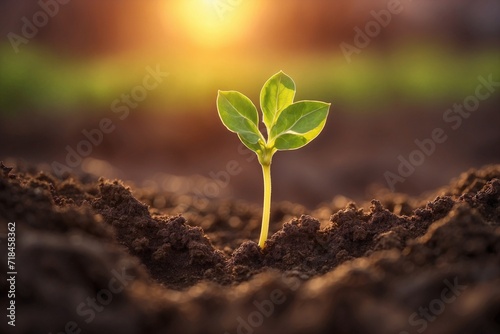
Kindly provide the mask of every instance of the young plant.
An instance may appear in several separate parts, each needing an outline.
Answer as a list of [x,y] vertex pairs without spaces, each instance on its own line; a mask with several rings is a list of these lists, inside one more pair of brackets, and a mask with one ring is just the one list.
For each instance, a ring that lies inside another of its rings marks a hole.
[[296,90],[294,81],[281,71],[269,79],[264,85],[260,94],[260,104],[263,116],[263,122],[267,131],[267,140],[259,130],[259,116],[256,108],[252,101],[244,95],[236,91],[219,91],[217,99],[217,109],[223,124],[232,132],[236,133],[246,147],[255,152],[262,167],[264,184],[264,196],[261,232],[258,244],[263,249],[268,236],[271,201],[271,176],[270,167],[274,153],[280,150],[293,150],[303,147],[317,137],[324,127],[329,110],[330,104],[323,102],[310,100],[293,102]]

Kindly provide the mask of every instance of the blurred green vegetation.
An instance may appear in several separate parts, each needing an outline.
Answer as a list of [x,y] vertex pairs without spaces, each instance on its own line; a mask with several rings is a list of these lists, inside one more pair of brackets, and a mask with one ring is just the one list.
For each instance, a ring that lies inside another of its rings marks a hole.
[[34,49],[28,49],[16,54],[8,47],[1,47],[0,52],[0,108],[2,112],[8,114],[41,110],[58,112],[94,108],[98,108],[110,103],[110,99],[128,86],[135,78],[134,74],[123,70],[123,64],[119,64],[114,61],[82,62],[60,57],[42,50]]
[[297,99],[309,98],[330,101],[351,110],[368,111],[380,109],[393,105],[435,104],[465,97],[473,92],[479,75],[493,74],[494,78],[500,77],[499,50],[476,50],[472,53],[451,51],[434,46],[413,45],[389,51],[364,50],[358,55],[354,54],[350,65],[342,56],[323,53],[285,56],[281,55],[240,55],[232,57],[215,55],[207,57],[193,55],[167,56],[163,55],[151,56],[146,59],[119,57],[100,58],[91,60],[62,57],[44,50],[28,48],[16,55],[9,46],[0,47],[0,112],[5,115],[32,112],[89,112],[95,110],[109,109],[111,102],[141,83],[148,65],[154,68],[158,63],[162,71],[169,72],[170,76],[141,103],[141,107],[163,112],[214,110],[217,89],[232,89],[241,91],[253,99],[257,99],[259,90],[266,78],[280,70],[284,71],[297,81]]

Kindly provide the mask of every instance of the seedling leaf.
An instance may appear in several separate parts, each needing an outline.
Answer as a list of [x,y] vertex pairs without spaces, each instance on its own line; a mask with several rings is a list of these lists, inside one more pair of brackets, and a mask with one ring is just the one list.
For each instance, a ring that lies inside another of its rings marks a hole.
[[260,148],[259,140],[264,141],[262,135],[258,129],[258,114],[255,106],[247,96],[235,91],[219,91],[217,102],[218,112],[222,122],[231,132],[237,133],[241,141],[251,150],[256,151]]
[[293,150],[304,146],[317,137],[324,127],[329,110],[330,104],[318,101],[300,101],[290,105],[282,111],[271,130],[269,140],[274,142],[274,148],[281,150]]
[[284,73],[280,71],[269,79],[264,85],[260,94],[260,102],[263,115],[263,121],[269,132],[281,112],[288,106],[293,103],[296,89],[294,81]]

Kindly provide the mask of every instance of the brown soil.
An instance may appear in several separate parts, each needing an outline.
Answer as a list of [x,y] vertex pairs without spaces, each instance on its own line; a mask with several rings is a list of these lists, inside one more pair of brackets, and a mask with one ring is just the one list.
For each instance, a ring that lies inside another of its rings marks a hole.
[[[126,186],[120,181],[98,180],[88,175],[59,179],[36,168],[17,166],[12,170],[2,165],[0,173],[0,213],[2,245],[6,244],[7,222],[16,222],[16,280],[17,333],[153,333],[422,333],[500,333],[500,164],[465,172],[448,185],[421,199],[380,192],[378,199],[358,206],[338,198],[305,214],[303,206],[286,203],[273,203],[271,235],[263,251],[256,244],[260,227],[260,207],[237,201],[214,201]],[[2,296],[8,294],[6,280],[1,281]],[[3,333],[11,329],[3,320],[0,325]],[[1,261],[1,272],[8,272],[6,261]],[[6,247],[2,247],[2,258],[6,259]]]

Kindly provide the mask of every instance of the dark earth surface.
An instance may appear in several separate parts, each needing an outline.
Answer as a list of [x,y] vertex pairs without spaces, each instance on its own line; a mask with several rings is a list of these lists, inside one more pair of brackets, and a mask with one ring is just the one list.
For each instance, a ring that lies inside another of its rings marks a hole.
[[[286,202],[273,203],[271,235],[263,251],[256,244],[260,228],[260,207],[244,201],[212,200],[142,188],[84,174],[60,178],[21,163],[0,170],[0,198],[1,244],[5,246],[8,222],[16,222],[16,330],[1,321],[0,328],[3,333],[84,333],[420,333],[500,333],[500,164],[466,171],[446,186],[420,197],[381,192],[369,203],[355,204],[339,196],[313,210]],[[6,295],[9,287],[5,279],[0,282],[2,296]],[[1,261],[1,272],[8,272],[7,261]],[[3,259],[7,258],[6,247],[2,247]]]

